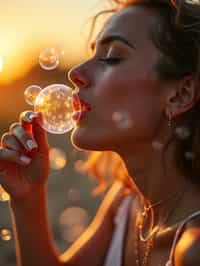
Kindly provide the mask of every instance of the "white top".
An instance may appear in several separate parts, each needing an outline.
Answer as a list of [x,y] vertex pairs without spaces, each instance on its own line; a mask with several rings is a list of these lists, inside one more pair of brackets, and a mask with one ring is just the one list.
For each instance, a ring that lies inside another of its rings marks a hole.
[[[124,234],[125,234],[128,216],[129,205],[131,201],[132,197],[128,194],[122,201],[119,207],[114,221],[115,225],[115,228],[113,234],[112,239],[109,246],[105,261],[103,266],[122,266],[123,246]],[[187,222],[198,216],[200,216],[200,210],[195,212],[190,215],[185,219],[184,220],[177,229],[172,245],[169,258],[165,265],[166,266],[173,266],[174,264],[173,259],[174,261],[174,254],[176,245],[180,237],[184,230],[184,228]]]

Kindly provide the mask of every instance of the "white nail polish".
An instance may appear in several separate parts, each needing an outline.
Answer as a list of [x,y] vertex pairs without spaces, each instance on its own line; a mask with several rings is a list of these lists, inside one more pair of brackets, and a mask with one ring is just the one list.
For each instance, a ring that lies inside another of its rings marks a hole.
[[23,155],[20,156],[20,161],[21,161],[25,164],[29,164],[31,161],[32,160],[28,157]]
[[30,140],[27,140],[26,145],[27,143],[28,148],[31,150],[35,148],[38,148],[38,146],[36,142],[32,140],[28,139]]
[[27,118],[29,122],[32,122],[33,118],[36,118],[37,116],[37,114],[35,113],[31,113],[27,115]]

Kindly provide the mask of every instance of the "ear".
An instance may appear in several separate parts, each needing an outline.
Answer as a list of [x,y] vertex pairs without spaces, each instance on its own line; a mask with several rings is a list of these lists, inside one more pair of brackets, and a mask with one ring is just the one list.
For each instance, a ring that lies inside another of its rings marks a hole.
[[169,92],[167,96],[167,102],[166,113],[168,116],[170,112],[171,113],[173,118],[174,117],[175,117],[186,112],[187,111],[191,109],[200,98],[200,88],[198,88],[196,79],[195,79],[190,75],[191,76],[186,76],[178,82],[174,88],[170,89],[169,88]]

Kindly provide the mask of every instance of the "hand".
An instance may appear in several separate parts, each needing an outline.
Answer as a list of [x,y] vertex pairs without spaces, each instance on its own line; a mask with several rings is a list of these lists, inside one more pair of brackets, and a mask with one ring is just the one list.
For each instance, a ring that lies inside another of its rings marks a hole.
[[41,127],[40,124],[42,117],[42,113],[35,113],[31,111],[25,111],[20,116],[20,122],[12,124],[8,132],[4,134],[1,139],[0,156],[0,183],[13,200],[25,199],[46,183],[49,172],[49,150],[46,133]]

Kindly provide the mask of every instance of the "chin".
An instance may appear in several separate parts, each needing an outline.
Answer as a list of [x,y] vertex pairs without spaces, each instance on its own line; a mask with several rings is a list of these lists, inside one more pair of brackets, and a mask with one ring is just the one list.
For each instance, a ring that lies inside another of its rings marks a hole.
[[105,134],[101,134],[101,136],[99,131],[95,134],[94,130],[89,130],[83,127],[77,127],[72,131],[71,138],[71,142],[73,146],[77,149],[82,150],[96,151],[100,151],[111,150],[111,145],[113,138],[109,139],[107,134],[106,138],[105,139]]

